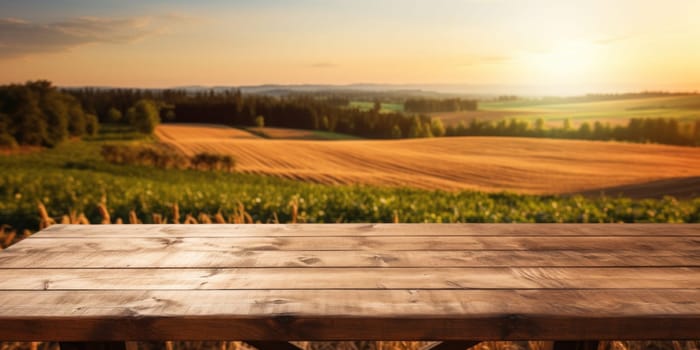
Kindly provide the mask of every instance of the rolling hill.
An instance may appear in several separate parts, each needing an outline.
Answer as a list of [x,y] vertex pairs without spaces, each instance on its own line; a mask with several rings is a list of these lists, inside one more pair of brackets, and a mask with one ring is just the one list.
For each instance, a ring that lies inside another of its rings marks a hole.
[[[700,176],[700,148],[681,147],[651,144],[494,137],[473,137],[391,140],[318,141],[257,139],[239,130],[218,126],[194,125],[160,125],[155,133],[161,140],[176,147],[186,153],[209,152],[233,154],[237,161],[237,168],[240,172],[270,175],[299,180],[331,184],[368,184],[450,190],[475,190],[493,192],[506,191],[531,194],[587,193],[609,189],[623,189],[643,196],[635,186],[661,181],[670,193],[690,196],[700,192],[700,188],[688,187],[685,179]],[[658,195],[660,189],[653,187],[654,195]]]

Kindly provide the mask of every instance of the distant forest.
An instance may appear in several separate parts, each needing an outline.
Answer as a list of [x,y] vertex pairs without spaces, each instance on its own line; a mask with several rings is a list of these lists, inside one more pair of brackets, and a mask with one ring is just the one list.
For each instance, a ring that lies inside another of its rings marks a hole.
[[[128,124],[138,131],[150,134],[159,122],[202,123],[214,123],[242,127],[256,126],[262,123],[266,126],[328,131],[354,135],[366,138],[389,139],[450,136],[499,136],[534,137],[664,143],[677,145],[700,146],[700,121],[684,122],[669,118],[631,119],[625,127],[599,123],[584,123],[575,129],[567,119],[561,127],[546,127],[542,118],[533,122],[521,120],[503,120],[495,122],[478,121],[445,127],[439,118],[432,118],[428,113],[442,111],[477,110],[477,101],[449,98],[408,97],[402,100],[405,112],[382,112],[380,100],[376,98],[373,109],[351,108],[351,96],[330,93],[298,94],[279,96],[244,94],[239,90],[202,90],[195,92],[179,90],[100,89],[96,88],[58,89],[46,80],[26,83],[0,86],[0,146],[33,145],[52,147],[70,137],[78,137],[97,133],[100,123],[117,123]],[[600,98],[604,96],[589,96],[585,98]],[[393,102],[398,97],[391,95]]]
[[379,104],[367,111],[349,107],[349,98],[334,96],[315,97],[302,95],[276,97],[261,95],[244,95],[238,90],[189,92],[182,90],[142,90],[120,89],[109,90],[99,89],[71,89],[65,91],[80,100],[85,108],[96,113],[101,121],[106,119],[109,109],[115,108],[123,112],[136,101],[143,99],[149,99],[157,101],[161,107],[160,115],[163,122],[200,123],[215,123],[236,126],[255,126],[257,117],[263,117],[265,126],[317,130],[349,134],[367,138],[394,138],[444,136],[444,129],[440,123],[439,128],[427,115],[409,115],[397,112],[380,114]]

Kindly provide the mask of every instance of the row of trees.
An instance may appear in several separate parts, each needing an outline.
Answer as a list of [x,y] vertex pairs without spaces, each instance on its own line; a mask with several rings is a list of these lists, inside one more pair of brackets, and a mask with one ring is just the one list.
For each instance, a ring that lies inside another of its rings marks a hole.
[[598,140],[613,140],[646,143],[657,143],[690,146],[700,146],[700,120],[690,123],[682,123],[672,118],[633,118],[625,125],[612,126],[608,123],[604,124],[599,121],[592,123],[584,122],[577,128],[572,127],[570,119],[565,119],[561,127],[547,128],[543,119],[537,119],[534,124],[527,121],[513,119],[494,122],[474,120],[467,124],[461,123],[456,126],[450,126],[445,129],[445,136],[506,136]]
[[[128,110],[137,103],[145,99],[153,101],[161,120],[168,122],[214,123],[238,126],[255,126],[257,116],[264,116],[265,126],[319,130],[350,134],[370,138],[402,138],[416,133],[412,128],[415,117],[401,113],[379,113],[379,109],[364,111],[347,107],[349,101],[340,97],[332,97],[316,98],[311,96],[297,95],[282,97],[277,97],[258,95],[243,95],[240,90],[204,91],[192,93],[182,90],[140,90],[73,89],[65,91],[79,99],[85,108],[96,113],[101,121],[114,122],[120,120],[121,116],[129,114]],[[430,124],[430,118],[426,116],[416,116],[421,124]]]
[[14,146],[18,144],[43,146],[52,147],[72,136],[78,137],[97,133],[98,127],[98,121],[95,115],[84,111],[79,101],[71,95],[60,92],[47,81],[34,81],[22,85],[15,84],[0,86],[0,146]]
[[417,98],[415,99],[407,99],[404,104],[404,110],[408,112],[415,113],[449,112],[460,111],[473,111],[477,110],[477,101],[473,100],[467,100],[458,98],[438,99]]

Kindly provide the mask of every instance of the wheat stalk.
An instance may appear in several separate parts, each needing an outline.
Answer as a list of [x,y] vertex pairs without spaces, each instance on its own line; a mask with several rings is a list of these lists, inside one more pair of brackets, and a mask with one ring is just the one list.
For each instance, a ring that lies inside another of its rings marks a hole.
[[46,228],[54,224],[56,224],[56,222],[53,218],[49,217],[49,216],[45,207],[42,202],[38,202],[38,209],[40,217],[40,221],[39,228],[42,229]]
[[198,223],[196,219],[189,214],[187,214],[185,219],[184,224],[196,224]]
[[111,220],[110,215],[107,208],[106,207],[105,203],[100,203],[98,206],[98,210],[100,215],[102,218],[101,224],[110,224]]

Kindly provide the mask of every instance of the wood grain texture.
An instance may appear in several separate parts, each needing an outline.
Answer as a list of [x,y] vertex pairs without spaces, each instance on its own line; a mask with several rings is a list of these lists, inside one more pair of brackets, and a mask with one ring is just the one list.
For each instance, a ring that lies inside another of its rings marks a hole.
[[241,339],[252,340],[345,340],[357,339],[374,340],[462,340],[468,338],[518,340],[537,339],[697,339],[700,308],[700,291],[679,289],[673,291],[605,290],[570,291],[532,290],[389,291],[373,290],[338,291],[318,290],[290,291],[268,290],[244,291],[34,291],[0,292],[0,339],[15,340],[43,339],[60,340],[156,340],[162,339],[183,340]]
[[244,341],[248,344],[254,347],[259,350],[302,350],[297,346],[285,341],[248,341]]
[[0,290],[205,290],[324,289],[343,289],[347,290],[368,289],[587,289],[700,289],[700,268],[474,268],[402,268],[380,269],[326,268],[309,269],[303,268],[169,269],[24,269],[0,270]]
[[426,346],[420,349],[422,350],[467,350],[481,343],[477,341],[446,341],[444,342],[437,342]]
[[655,236],[700,236],[700,224],[536,224],[523,223],[519,224],[344,224],[340,225],[326,224],[321,225],[283,224],[222,225],[218,224],[182,225],[130,225],[128,229],[113,225],[96,225],[88,226],[54,225],[34,235],[33,238],[56,237],[187,237],[251,237],[272,236],[276,237],[361,236],[542,236]]
[[478,251],[489,250],[512,251],[566,250],[607,252],[623,250],[641,253],[651,253],[660,249],[700,253],[700,237],[638,237],[549,237],[545,236],[529,237],[502,236],[498,237],[448,236],[419,237],[415,236],[399,237],[321,237],[220,237],[216,238],[202,237],[168,238],[102,238],[96,237],[74,238],[44,238],[21,241],[7,250],[24,253],[39,252],[122,252],[155,250],[162,251],[228,251],[235,252],[258,251],[365,251],[369,250],[408,251],[420,250],[437,252],[447,250]]
[[389,225],[343,224],[339,225],[212,225],[190,226],[162,225],[54,226],[0,252],[0,340],[111,341],[148,340],[246,340],[252,342],[277,342],[291,340],[561,340],[638,339],[700,339],[700,225],[541,225],[527,224]]
[[175,251],[171,249],[158,249],[127,251],[64,251],[54,252],[40,251],[28,252],[16,249],[9,249],[0,254],[0,266],[7,268],[225,268],[248,267],[301,267],[310,268],[329,267],[356,268],[449,267],[683,267],[700,267],[700,252],[655,250],[648,252],[640,252],[621,250],[613,250],[604,252],[559,250],[554,251],[439,251],[392,251],[376,250],[340,252],[334,251],[235,251],[231,250],[209,251]]

